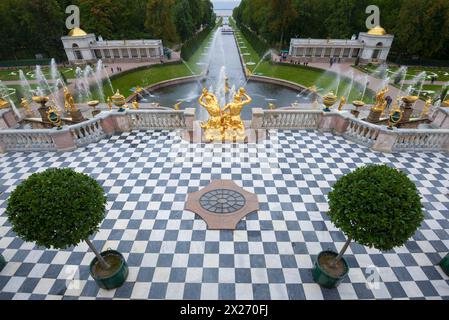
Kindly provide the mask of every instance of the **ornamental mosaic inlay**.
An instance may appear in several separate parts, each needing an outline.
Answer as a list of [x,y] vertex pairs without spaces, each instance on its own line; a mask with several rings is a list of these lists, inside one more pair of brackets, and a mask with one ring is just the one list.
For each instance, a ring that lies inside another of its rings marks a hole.
[[205,193],[200,199],[200,204],[204,209],[213,213],[220,214],[227,214],[236,212],[244,207],[246,203],[244,196],[240,193],[232,190],[224,189],[218,189]]

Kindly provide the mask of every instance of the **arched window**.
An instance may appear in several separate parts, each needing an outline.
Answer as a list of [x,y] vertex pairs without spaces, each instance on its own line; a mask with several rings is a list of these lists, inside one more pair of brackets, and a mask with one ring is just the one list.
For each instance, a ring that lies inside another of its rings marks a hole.
[[72,46],[76,60],[83,60],[83,56],[80,50],[79,51],[79,47],[75,42]]

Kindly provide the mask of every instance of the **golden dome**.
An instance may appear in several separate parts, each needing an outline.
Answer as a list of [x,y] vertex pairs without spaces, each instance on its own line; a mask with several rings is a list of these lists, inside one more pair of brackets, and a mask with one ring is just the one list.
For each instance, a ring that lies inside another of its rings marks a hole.
[[372,35],[383,36],[387,35],[387,33],[385,29],[380,26],[376,26],[376,27],[368,31],[368,34]]
[[75,28],[73,29],[69,32],[69,36],[76,37],[82,36],[86,36],[88,34],[85,31],[79,28]]

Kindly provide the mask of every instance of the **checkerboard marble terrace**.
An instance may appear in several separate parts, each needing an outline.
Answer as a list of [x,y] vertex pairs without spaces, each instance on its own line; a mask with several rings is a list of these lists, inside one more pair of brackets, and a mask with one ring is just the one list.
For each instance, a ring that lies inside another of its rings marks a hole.
[[[180,139],[177,131],[132,131],[73,152],[63,153],[9,153],[0,156],[0,251],[9,263],[0,274],[0,299],[100,299],[104,298],[151,299],[449,299],[449,280],[437,264],[449,251],[449,166],[444,153],[416,154],[412,153],[392,154],[376,153],[337,136],[311,131],[271,131],[267,142],[259,144],[190,144]],[[99,232],[91,238],[99,249],[115,248],[123,253],[129,265],[130,275],[124,286],[111,292],[99,289],[89,274],[89,264],[94,256],[85,243],[67,250],[49,250],[24,242],[15,235],[5,215],[8,197],[17,185],[33,173],[42,171],[51,167],[69,167],[98,179],[108,195],[108,212]],[[322,249],[338,250],[344,245],[345,237],[330,221],[326,214],[328,208],[326,196],[337,179],[360,166],[372,163],[384,163],[402,170],[415,182],[422,196],[425,209],[425,222],[405,246],[388,252],[382,252],[353,243],[345,256],[350,266],[350,274],[336,290],[321,289],[312,281],[311,266]],[[183,208],[188,194],[198,190],[217,179],[234,181],[246,190],[257,194],[261,209],[240,222],[236,231],[210,231],[203,220]],[[378,276],[377,286],[368,286],[366,282]]]

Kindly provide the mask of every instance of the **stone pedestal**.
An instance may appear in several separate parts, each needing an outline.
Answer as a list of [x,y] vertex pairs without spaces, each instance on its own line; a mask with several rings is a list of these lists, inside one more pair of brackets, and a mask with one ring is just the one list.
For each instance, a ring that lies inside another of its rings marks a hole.
[[373,151],[377,151],[382,152],[391,153],[395,144],[397,139],[397,134],[393,131],[395,130],[381,130],[374,144],[371,148]]
[[93,110],[92,112],[92,116],[95,118],[97,115],[101,113],[101,110]]
[[77,146],[73,138],[72,134],[69,130],[65,130],[63,131],[58,131],[52,132],[52,138],[55,144],[58,151],[64,152],[76,150]]
[[337,112],[323,112],[319,123],[318,126],[319,131],[324,132],[332,132],[336,128],[339,117],[340,119],[340,114]]
[[398,123],[401,124],[407,122],[409,122],[414,110],[413,109],[411,104],[406,104],[404,103],[401,108],[403,111],[403,117],[401,121]]
[[351,114],[354,115],[355,118],[358,118],[360,114],[360,111],[356,110],[351,110]]
[[47,106],[43,106],[39,108],[38,111],[40,115],[43,122],[48,123],[49,121],[47,111],[48,113],[49,107]]
[[252,111],[252,119],[250,127],[253,129],[260,129],[262,128],[263,116],[264,112],[263,109],[259,108],[253,108]]
[[380,118],[382,114],[382,111],[378,110],[375,110],[371,109],[369,115],[367,119],[368,122],[372,123],[376,123],[380,121]]
[[70,117],[71,117],[73,122],[79,123],[85,121],[85,120],[80,110],[75,110],[77,111],[70,111]]

